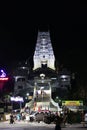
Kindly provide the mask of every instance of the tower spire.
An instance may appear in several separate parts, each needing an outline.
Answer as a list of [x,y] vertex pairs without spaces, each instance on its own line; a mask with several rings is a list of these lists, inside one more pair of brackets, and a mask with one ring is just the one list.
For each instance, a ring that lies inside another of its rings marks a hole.
[[33,71],[34,70],[38,68],[41,68],[43,64],[44,65],[48,65],[46,66],[52,69],[55,70],[55,64],[54,66],[55,62],[55,59],[53,50],[50,37],[49,31],[45,32],[38,31],[37,41],[35,50],[33,59],[34,63]]

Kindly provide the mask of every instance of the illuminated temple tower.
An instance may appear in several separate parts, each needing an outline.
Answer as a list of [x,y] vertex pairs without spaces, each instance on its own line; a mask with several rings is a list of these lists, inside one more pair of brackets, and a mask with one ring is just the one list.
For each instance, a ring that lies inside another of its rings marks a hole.
[[52,46],[51,43],[50,36],[49,32],[38,32],[37,43],[36,44],[36,48],[34,54],[33,61],[34,59],[34,65],[33,70],[38,69],[36,68],[41,68],[43,66],[47,66],[47,67],[52,69],[55,70],[55,59]]
[[[59,97],[64,97],[64,95],[66,96],[68,91],[67,91],[70,86],[71,86],[70,81],[70,74],[63,70],[63,71],[57,70],[55,64],[55,58],[52,45],[51,42],[50,35],[49,31],[45,32],[40,32],[39,30],[37,37],[36,45],[33,57],[33,65],[32,69],[28,68],[28,66],[24,67],[23,65],[17,69],[17,74],[15,70],[14,73],[15,73],[14,76],[15,80],[14,91],[14,95],[21,95],[24,97],[26,97],[26,94],[29,93],[29,97],[28,97],[29,99],[31,95],[32,96],[32,100],[27,103],[26,102],[26,106],[28,106],[32,109],[34,109],[36,110],[40,108],[40,106],[42,110],[46,109],[57,111],[61,110],[58,103],[56,103],[54,99],[56,99],[57,95]],[[35,98],[37,98],[36,93],[38,93],[38,99]],[[25,72],[26,70],[26,74]],[[35,103],[35,107],[34,105]]]
[[[36,46],[33,58],[33,64],[34,62],[33,70],[32,74],[29,75],[33,75],[33,79],[34,79],[33,81],[34,85],[33,98],[30,102],[26,104],[26,108],[27,106],[30,107],[32,109],[40,111],[40,110],[42,111],[46,110],[55,111],[61,111],[61,107],[60,109],[58,102],[57,104],[52,98],[52,87],[53,87],[52,85],[56,84],[57,87],[57,83],[56,83],[52,83],[52,79],[56,79],[55,80],[54,82],[56,82],[57,78],[57,75],[55,65],[55,59],[52,46],[49,32],[38,32]],[[38,96],[37,98],[36,94],[37,92]]]

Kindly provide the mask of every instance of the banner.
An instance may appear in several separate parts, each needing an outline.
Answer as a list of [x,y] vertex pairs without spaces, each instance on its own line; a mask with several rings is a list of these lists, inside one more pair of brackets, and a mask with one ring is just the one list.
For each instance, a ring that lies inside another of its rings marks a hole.
[[83,101],[78,101],[80,100],[74,101],[70,100],[72,101],[68,100],[66,101],[62,101],[62,106],[83,106]]

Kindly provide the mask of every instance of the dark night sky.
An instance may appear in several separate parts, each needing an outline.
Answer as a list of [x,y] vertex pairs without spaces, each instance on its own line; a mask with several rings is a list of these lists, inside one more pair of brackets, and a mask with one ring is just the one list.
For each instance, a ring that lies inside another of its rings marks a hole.
[[54,2],[47,3],[43,1],[36,3],[32,1],[32,3],[22,2],[9,3],[5,3],[1,4],[0,12],[0,66],[2,67],[4,66],[8,68],[8,66],[12,66],[14,62],[18,60],[18,61],[25,60],[33,55],[36,43],[38,30],[45,31],[49,30],[50,32],[52,44],[55,56],[57,61],[61,64],[62,64],[70,70],[74,72],[78,72],[79,74],[86,75],[87,69],[87,57],[86,59],[87,53],[87,49],[86,45],[87,41],[87,18],[86,20],[87,14],[87,9],[86,4],[84,4],[79,1],[72,2],[68,1],[60,1],[56,3]]

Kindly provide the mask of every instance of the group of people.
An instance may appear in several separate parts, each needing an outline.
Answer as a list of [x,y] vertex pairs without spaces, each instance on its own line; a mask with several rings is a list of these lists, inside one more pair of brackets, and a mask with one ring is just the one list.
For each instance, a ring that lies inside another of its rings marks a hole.
[[18,112],[15,116],[12,112],[10,115],[10,124],[11,124],[15,123],[15,119],[16,120],[20,121],[21,119],[21,114],[19,113]]

